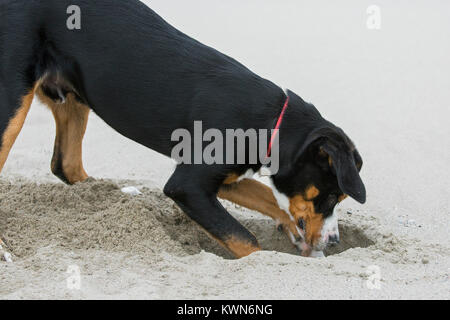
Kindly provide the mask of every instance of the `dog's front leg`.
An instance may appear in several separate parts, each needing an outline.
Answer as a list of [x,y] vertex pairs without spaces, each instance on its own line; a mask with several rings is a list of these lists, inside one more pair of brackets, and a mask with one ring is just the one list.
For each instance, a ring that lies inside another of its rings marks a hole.
[[281,209],[279,207],[271,189],[267,186],[258,181],[251,179],[243,179],[243,180],[235,183],[222,185],[218,193],[219,198],[230,201],[246,208],[257,211],[265,215],[270,217],[277,222],[278,228],[286,233],[293,245],[297,247],[301,254],[305,256],[309,256],[310,252],[309,246],[305,244],[303,232],[295,222],[290,217],[290,215]]
[[239,258],[247,256],[256,251],[261,249],[255,236],[251,233],[227,212],[217,199],[214,183],[209,183],[205,173],[199,168],[195,168],[192,166],[179,166],[166,185],[164,189],[164,193],[176,202],[179,207],[192,219],[202,227],[209,235],[232,253],[235,257]]

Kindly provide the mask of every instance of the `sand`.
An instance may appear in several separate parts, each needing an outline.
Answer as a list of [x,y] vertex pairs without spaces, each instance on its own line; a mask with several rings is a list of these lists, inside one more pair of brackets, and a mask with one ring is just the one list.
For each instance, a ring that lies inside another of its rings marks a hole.
[[[340,212],[342,216],[340,227],[342,243],[329,249],[325,259],[301,258],[285,236],[278,231],[273,221],[256,217],[248,217],[228,203],[224,203],[246,227],[255,233],[265,251],[240,260],[235,260],[224,250],[212,241],[169,200],[160,191],[141,188],[142,195],[132,196],[121,192],[119,185],[109,181],[91,179],[86,182],[70,187],[60,183],[39,184],[22,181],[0,184],[0,231],[7,251],[12,254],[13,263],[0,263],[0,297],[5,298],[157,298],[165,299],[182,298],[278,298],[377,297],[391,286],[396,289],[385,298],[423,297],[423,292],[406,290],[424,281],[434,290],[429,297],[436,298],[445,296],[448,276],[440,267],[449,261],[450,250],[444,246],[424,244],[415,239],[400,239],[391,233],[383,233],[376,218]],[[320,285],[330,278],[336,283],[348,283],[356,292],[322,292],[323,288],[310,287],[312,278]],[[68,270],[75,265],[81,272],[81,290],[71,290],[67,288]],[[370,268],[374,265],[380,266],[380,289],[369,290]]]
[[[160,191],[174,167],[173,162],[122,137],[109,128],[96,115],[91,115],[84,147],[85,168],[92,177],[85,183],[70,187],[59,182],[49,171],[54,135],[54,126],[50,112],[35,102],[24,128],[0,177],[0,238],[4,241],[0,253],[10,252],[12,263],[0,261],[0,299],[137,299],[215,299],[219,298],[250,299],[367,299],[450,298],[449,202],[450,178],[448,167],[450,129],[448,125],[450,26],[447,14],[450,4],[444,1],[379,2],[383,19],[381,31],[368,31],[365,25],[366,9],[372,2],[351,1],[338,5],[331,1],[287,1],[280,4],[271,1],[245,2],[234,0],[219,2],[202,0],[174,5],[160,0],[152,2],[152,6],[172,23],[186,32],[242,61],[258,73],[292,89],[314,103],[326,117],[344,128],[355,141],[365,161],[362,175],[368,189],[368,202],[362,206],[349,199],[339,206],[341,244],[328,250],[326,259],[301,258],[283,234],[278,232],[274,223],[258,214],[224,202],[227,209],[256,235],[264,250],[239,260],[233,260],[226,251],[212,241],[169,200]],[[134,196],[121,193],[121,187],[138,187],[142,194]],[[79,290],[70,285],[74,270],[80,270]]]

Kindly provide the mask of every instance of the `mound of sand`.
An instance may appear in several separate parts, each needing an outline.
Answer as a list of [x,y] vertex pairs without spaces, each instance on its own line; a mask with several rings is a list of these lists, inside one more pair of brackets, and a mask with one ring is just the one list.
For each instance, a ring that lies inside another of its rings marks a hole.
[[111,182],[91,180],[71,187],[63,184],[20,184],[0,183],[0,234],[13,255],[18,258],[24,258],[36,253],[37,249],[50,245],[72,250],[100,249],[110,251],[123,251],[150,255],[161,251],[180,256],[197,253],[203,249],[220,250],[201,232],[199,228],[182,213],[174,203],[160,192],[144,189],[142,196],[130,196],[121,192],[119,186]]

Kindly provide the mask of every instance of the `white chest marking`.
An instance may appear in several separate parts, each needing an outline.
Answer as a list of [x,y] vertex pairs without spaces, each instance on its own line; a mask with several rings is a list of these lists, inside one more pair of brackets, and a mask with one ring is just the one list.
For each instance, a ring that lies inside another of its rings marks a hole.
[[277,200],[278,206],[288,214],[291,220],[295,222],[294,219],[289,210],[290,204],[289,198],[284,194],[279,191],[278,190],[273,182],[272,178],[269,179],[272,191],[275,198]]

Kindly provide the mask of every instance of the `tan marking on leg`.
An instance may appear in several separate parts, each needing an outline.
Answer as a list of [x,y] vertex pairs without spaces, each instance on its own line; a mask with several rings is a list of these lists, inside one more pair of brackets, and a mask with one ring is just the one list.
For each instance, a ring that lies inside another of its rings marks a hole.
[[[55,104],[52,100],[45,96],[41,89],[36,92],[40,100],[50,108],[54,116],[56,127],[56,132],[54,152],[52,160],[52,171],[57,175],[62,174],[68,183],[72,184],[86,180],[88,176],[84,169],[82,161],[82,143],[86,130],[90,109],[86,106],[78,102],[72,94],[68,95],[64,104]],[[63,172],[58,173],[59,169]]]
[[254,252],[261,250],[260,246],[255,247],[255,246],[248,242],[240,241],[236,240],[236,238],[232,237],[228,240],[222,240],[214,236],[210,233],[204,228],[200,225],[198,225],[205,233],[209,238],[215,241],[220,245],[227,250],[232,253],[232,255],[239,259],[240,258],[247,256]]
[[230,173],[224,181],[223,184],[227,185],[235,183],[239,178],[239,175],[235,174],[236,173],[231,173],[231,175]]
[[260,247],[256,247],[252,244],[248,242],[243,241],[233,237],[228,240],[226,240],[222,243],[223,242],[219,241],[223,246],[233,253],[234,256],[239,259],[247,256],[253,253],[261,250],[261,248]]
[[23,127],[24,122],[26,117],[28,113],[33,100],[35,90],[33,89],[27,95],[23,97],[20,108],[17,110],[15,115],[11,118],[7,127],[3,135],[1,140],[0,151],[0,173],[8,157],[10,151],[16,139]]
[[342,195],[338,198],[338,202],[342,202],[344,200],[349,196],[345,194],[343,195]]
[[288,223],[290,219],[287,213],[280,209],[271,189],[267,186],[253,179],[243,179],[242,181],[230,186],[225,186],[220,189],[217,196],[222,199],[227,200],[252,210],[257,211],[278,221],[281,223]]
[[293,235],[295,239],[299,239],[302,237],[299,232],[295,222],[291,220],[290,216],[284,210],[280,209],[271,189],[264,184],[252,179],[245,179],[237,183],[229,186],[224,186],[219,190],[218,195],[219,198],[230,201],[239,205],[258,212],[270,217],[283,227],[283,231],[289,235],[289,231]]

